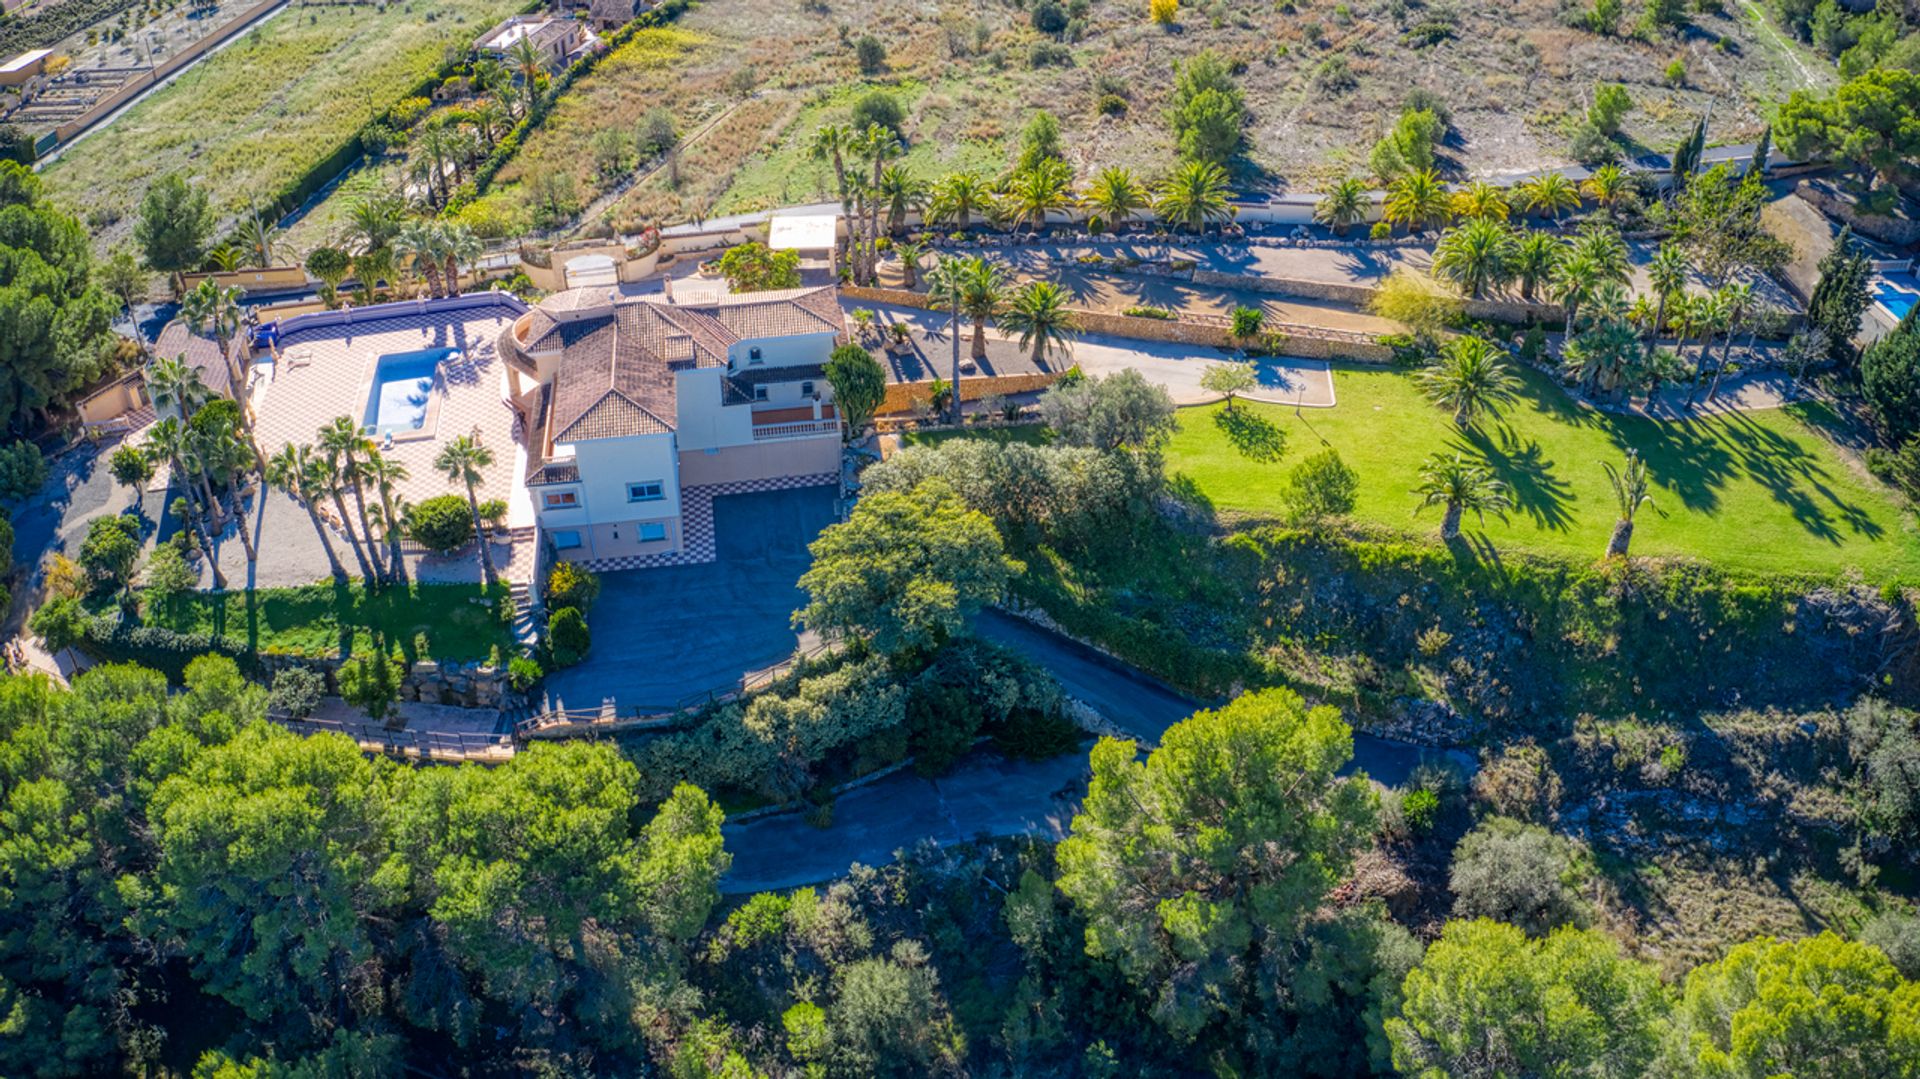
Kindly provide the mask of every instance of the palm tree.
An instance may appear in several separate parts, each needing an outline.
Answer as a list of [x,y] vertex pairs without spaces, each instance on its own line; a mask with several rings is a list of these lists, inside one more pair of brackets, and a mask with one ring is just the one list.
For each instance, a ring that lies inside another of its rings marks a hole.
[[1083,205],[1093,214],[1104,220],[1113,231],[1122,231],[1138,211],[1147,208],[1151,203],[1148,191],[1137,180],[1133,172],[1123,167],[1107,167],[1097,174],[1082,200]]
[[815,161],[832,163],[842,206],[843,215],[851,213],[852,203],[845,158],[852,141],[849,132],[841,125],[827,124],[816,130],[808,144],[808,156]]
[[455,156],[455,148],[441,124],[425,124],[412,139],[412,147],[415,152],[413,164],[418,176],[425,180],[427,201],[434,206],[444,205],[447,200],[448,182],[446,175],[448,164]]
[[389,192],[374,192],[363,197],[350,208],[346,230],[346,240],[356,254],[364,254],[384,249],[400,229],[404,216],[405,209],[403,200]]
[[1521,206],[1528,212],[1541,214],[1557,221],[1561,214],[1576,209],[1580,203],[1580,195],[1574,184],[1565,176],[1556,172],[1548,172],[1523,182],[1517,189]]
[[459,224],[441,226],[441,250],[446,293],[450,296],[461,296],[460,281],[460,268],[463,264],[471,266],[484,251],[484,245],[467,226]]
[[1720,380],[1731,365],[1731,353],[1736,330],[1753,304],[1755,293],[1751,283],[1743,281],[1722,286],[1718,291],[1727,309],[1727,332],[1723,340],[1720,360],[1716,365],[1714,377],[1708,389],[1707,398],[1709,402],[1715,400]]
[[1486,512],[1501,514],[1512,504],[1506,485],[1493,478],[1491,470],[1485,466],[1468,462],[1458,453],[1450,457],[1435,453],[1424,465],[1415,493],[1422,497],[1416,511],[1434,506],[1443,506],[1445,510],[1439,532],[1444,542],[1459,538],[1462,512],[1471,509],[1483,523]]
[[270,222],[263,222],[255,213],[240,223],[237,230],[241,245],[247,258],[256,267],[263,269],[273,265],[273,246],[280,231]]
[[918,282],[917,275],[920,261],[929,252],[926,244],[915,241],[905,241],[895,245],[894,250],[902,265],[903,287],[910,291],[916,289]]
[[1522,298],[1529,302],[1533,300],[1536,289],[1542,282],[1550,282],[1566,247],[1559,238],[1545,232],[1526,230],[1521,235],[1514,247],[1510,267],[1513,277],[1518,281]]
[[961,314],[973,322],[971,354],[977,360],[986,356],[986,324],[999,313],[1005,294],[1005,279],[999,267],[985,258],[975,257],[967,259],[950,259],[942,262],[939,273],[932,283],[932,293],[943,308],[957,305]]
[[1452,209],[1458,217],[1468,220],[1491,220],[1504,223],[1509,215],[1510,207],[1504,190],[1486,182],[1474,182],[1468,188],[1454,194],[1452,198]]
[[[1563,350],[1563,366],[1589,394],[1605,389],[1609,392],[1628,390],[1631,370],[1639,358],[1638,338],[1631,326],[1623,321],[1604,321],[1597,326],[1567,341]],[[1658,377],[1658,367],[1642,364],[1651,380]]]
[[494,464],[491,451],[473,440],[470,436],[463,435],[455,438],[444,447],[436,459],[435,467],[448,477],[449,482],[464,484],[472,515],[476,543],[480,551],[484,583],[489,589],[496,583],[497,577],[488,543],[483,532],[483,524],[474,485],[483,479],[483,471]]
[[470,111],[470,115],[486,151],[491,152],[499,136],[510,129],[512,121],[508,111],[496,100],[490,98],[479,101]]
[[929,202],[928,219],[935,223],[953,223],[957,230],[964,231],[969,228],[974,214],[985,212],[992,203],[992,193],[989,183],[976,172],[959,172],[946,177],[935,185]]
[[1033,281],[1016,291],[1000,319],[1000,327],[1003,332],[1019,335],[1021,348],[1030,348],[1030,358],[1037,365],[1056,351],[1070,352],[1072,338],[1078,331],[1078,321],[1066,306],[1070,299],[1065,288],[1053,281]]
[[1610,463],[1602,462],[1615,496],[1618,515],[1606,549],[1605,558],[1625,557],[1628,552],[1636,514],[1642,506],[1652,505],[1651,485],[1647,467],[1636,451],[1629,449],[1627,453],[1625,470],[1616,470]]
[[1429,169],[1406,173],[1389,184],[1384,212],[1385,220],[1391,225],[1405,225],[1411,232],[1444,224],[1451,213],[1451,197],[1435,171]]
[[198,370],[185,362],[185,356],[172,358],[158,357],[148,365],[146,376],[149,394],[156,409],[176,411],[182,423],[190,419],[193,413],[211,397],[211,391],[204,383]]
[[888,165],[882,172],[877,185],[879,198],[886,209],[888,233],[898,236],[904,229],[907,215],[924,207],[928,186],[902,164]]
[[1696,298],[1693,305],[1694,324],[1701,334],[1695,369],[1695,376],[1686,399],[1686,406],[1690,407],[1705,381],[1714,336],[1723,329],[1731,333],[1731,300],[1723,291],[1714,291]]
[[309,446],[289,444],[283,446],[268,462],[265,478],[269,484],[280,489],[302,506],[321,542],[329,563],[331,575],[338,584],[347,584],[349,577],[337,554],[326,526],[317,509],[317,500],[327,494],[329,471],[322,460],[315,456]]
[[538,92],[538,80],[543,70],[544,60],[539,50],[528,37],[522,36],[508,52],[508,59],[523,81],[523,93],[528,109],[532,107]]
[[365,474],[379,491],[383,531],[388,547],[388,565],[392,579],[404,585],[408,580],[401,544],[401,511],[396,494],[396,487],[411,477],[404,465],[375,452],[364,467]]
[[1470,427],[1476,414],[1513,398],[1518,387],[1518,381],[1499,348],[1480,337],[1462,336],[1449,341],[1433,364],[1421,370],[1416,377],[1421,388],[1435,403],[1452,409],[1455,424],[1462,429]]
[[1071,188],[1073,176],[1071,167],[1056,158],[1042,158],[1012,176],[1003,199],[1005,213],[1010,220],[1035,230],[1044,229],[1048,213],[1064,211],[1072,206],[1074,199]]
[[210,437],[202,455],[208,468],[227,488],[232,500],[231,514],[242,542],[248,565],[248,591],[252,590],[253,570],[257,562],[257,551],[252,534],[252,522],[244,507],[240,488],[242,479],[254,463],[251,447],[235,432],[227,428]]
[[1510,231],[1501,221],[1492,217],[1476,217],[1444,234],[1436,248],[1433,266],[1435,272],[1477,300],[1490,288],[1502,285],[1510,277],[1509,264],[1515,246]]
[[512,72],[497,59],[489,56],[477,60],[473,66],[472,84],[478,89],[490,95],[499,102],[504,102],[517,118],[519,112],[515,105],[512,89]]
[[870,124],[857,137],[855,146],[856,154],[870,163],[872,169],[871,178],[867,184],[867,205],[866,246],[864,250],[864,281],[874,281],[877,256],[877,241],[879,236],[882,176],[887,163],[901,155],[903,148],[892,130],[877,124]]
[[1666,324],[1666,313],[1671,298],[1679,294],[1684,287],[1688,276],[1688,268],[1684,252],[1677,243],[1669,241],[1662,244],[1648,263],[1647,272],[1656,297],[1655,312],[1647,333],[1644,352],[1650,357]]
[[1202,161],[1188,161],[1159,186],[1153,208],[1163,221],[1174,227],[1185,227],[1197,233],[1211,223],[1224,222],[1234,217],[1234,210],[1229,201],[1228,173],[1218,164]]
[[208,251],[206,258],[207,263],[219,272],[230,273],[238,269],[244,256],[244,252],[230,243],[223,243]]
[[[341,487],[352,490],[361,537],[365,540],[365,553],[360,557],[370,583],[384,583],[386,573],[369,526],[362,483],[363,474],[361,462],[371,459],[375,446],[349,417],[339,416],[318,431],[318,445],[339,477]],[[335,496],[343,531],[352,537],[344,504],[337,490]]]
[[1359,178],[1349,177],[1335,182],[1315,205],[1314,220],[1331,228],[1336,235],[1344,236],[1351,226],[1364,220],[1367,212],[1369,190],[1367,184]]
[[359,284],[359,293],[362,303],[369,303],[373,301],[376,284],[382,280],[392,284],[397,278],[393,249],[389,246],[383,246],[357,254],[353,260],[354,274]]
[[193,455],[188,430],[179,420],[171,417],[149,426],[145,444],[151,456],[168,461],[172,483],[177,486],[186,505],[186,524],[193,529],[209,564],[215,589],[224,591],[229,583],[220,568],[210,532],[195,506],[195,492],[190,478],[191,470],[189,463]]
[[436,222],[417,218],[407,221],[393,241],[393,249],[404,265],[418,270],[426,279],[430,297],[437,298],[443,294],[440,262],[442,245],[440,229]]
[[1569,252],[1557,261],[1551,280],[1554,298],[1565,308],[1565,334],[1570,337],[1573,333],[1575,320],[1581,305],[1591,297],[1598,283],[1598,274],[1590,256],[1579,252]]
[[1595,223],[1583,226],[1571,245],[1575,253],[1587,255],[1592,261],[1601,280],[1612,281],[1625,285],[1631,282],[1631,268],[1628,250],[1618,231],[1610,226]]
[[1581,191],[1585,196],[1594,200],[1610,217],[1633,196],[1633,187],[1631,177],[1617,165],[1607,164],[1597,169],[1581,186]]
[[243,395],[245,386],[239,369],[232,359],[230,344],[243,319],[243,310],[239,303],[245,292],[236,286],[220,287],[209,278],[202,280],[196,288],[188,292],[181,300],[181,315],[191,332],[198,335],[213,337],[226,364],[237,397]]

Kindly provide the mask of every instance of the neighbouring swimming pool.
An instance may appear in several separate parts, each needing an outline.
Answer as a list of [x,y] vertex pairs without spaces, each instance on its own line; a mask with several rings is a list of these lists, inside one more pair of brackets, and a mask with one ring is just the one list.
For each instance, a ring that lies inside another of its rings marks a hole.
[[1896,319],[1903,319],[1920,301],[1920,279],[1911,274],[1882,274],[1873,281],[1873,291],[1875,300]]
[[425,427],[430,415],[436,373],[442,361],[456,354],[457,350],[449,348],[436,348],[409,352],[382,355],[377,360],[363,423],[366,430],[376,437],[418,431]]

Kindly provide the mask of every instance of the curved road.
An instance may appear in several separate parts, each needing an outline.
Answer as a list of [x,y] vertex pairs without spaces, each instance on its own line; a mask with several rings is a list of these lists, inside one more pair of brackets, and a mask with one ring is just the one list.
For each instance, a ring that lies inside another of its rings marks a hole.
[[[802,886],[843,876],[851,864],[881,865],[893,860],[898,852],[928,841],[944,846],[986,836],[1037,834],[1057,839],[1065,835],[1089,771],[1086,753],[1077,751],[1039,762],[1012,761],[979,749],[946,776],[930,780],[904,770],[845,793],[835,801],[832,825],[823,829],[810,826],[797,811],[724,825],[725,842],[735,861],[720,887],[724,893],[745,893]],[[1066,691],[1145,744],[1154,744],[1172,724],[1204,706],[1145,674],[1061,636],[994,610],[976,617],[975,630],[1049,670]],[[1398,786],[1422,761],[1446,759],[1473,770],[1473,757],[1460,751],[1444,751],[1355,733],[1355,755],[1347,770],[1362,770],[1380,782]]]

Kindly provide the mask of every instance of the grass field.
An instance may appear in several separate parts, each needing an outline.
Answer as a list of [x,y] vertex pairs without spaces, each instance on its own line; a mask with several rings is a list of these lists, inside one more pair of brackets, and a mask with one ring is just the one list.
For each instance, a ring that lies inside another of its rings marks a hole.
[[487,26],[522,6],[518,0],[410,0],[386,5],[291,5],[67,150],[43,171],[53,197],[75,210],[93,227],[97,244],[106,248],[127,238],[148,184],[170,171],[181,171],[207,192],[222,218],[246,211],[250,199],[263,199],[332,151],[376,113],[436,68],[448,48],[465,50]]
[[[399,647],[411,657],[455,661],[485,660],[495,646],[511,647],[511,634],[496,612],[506,596],[505,586],[496,586],[491,604],[475,602],[481,593],[472,585],[415,585],[405,592],[393,590],[370,596],[359,587],[337,592],[330,582],[297,588],[260,590],[250,597],[241,591],[218,596],[197,593],[177,599],[171,611],[151,613],[149,622],[182,632],[216,633],[247,642],[255,652],[327,656],[340,654],[348,632],[353,633],[350,651],[365,651],[377,633],[390,648]],[[423,639],[425,649],[416,657],[416,639]]]
[[1655,511],[1641,511],[1631,552],[1643,556],[1687,556],[1738,569],[1835,575],[1856,569],[1869,580],[1920,582],[1920,530],[1883,487],[1846,459],[1818,431],[1835,417],[1817,402],[1681,425],[1580,408],[1544,376],[1526,371],[1524,394],[1500,415],[1463,434],[1400,373],[1340,365],[1336,371],[1337,408],[1309,411],[1243,403],[1237,407],[1285,434],[1285,454],[1273,463],[1247,458],[1219,420],[1221,406],[1185,410],[1167,453],[1168,471],[1186,475],[1217,510],[1266,515],[1284,512],[1284,477],[1298,461],[1329,443],[1360,476],[1356,519],[1398,530],[1430,532],[1438,526],[1438,509],[1414,516],[1420,465],[1435,450],[1486,460],[1512,490],[1515,506],[1505,518],[1465,524],[1496,547],[1581,559],[1598,559],[1617,515],[1602,462],[1620,463],[1627,447],[1641,452],[1656,480]]

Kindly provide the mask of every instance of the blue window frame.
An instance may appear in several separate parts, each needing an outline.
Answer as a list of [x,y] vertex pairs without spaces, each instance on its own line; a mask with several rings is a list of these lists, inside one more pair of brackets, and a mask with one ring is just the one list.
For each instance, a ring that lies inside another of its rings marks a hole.
[[565,550],[579,548],[582,544],[581,533],[577,530],[559,530],[549,533],[556,550]]
[[627,485],[627,491],[630,502],[636,502],[659,501],[664,499],[664,490],[663,481],[656,480],[632,482]]
[[641,522],[638,526],[638,539],[642,542],[653,542],[664,541],[667,537],[667,528],[663,522]]

